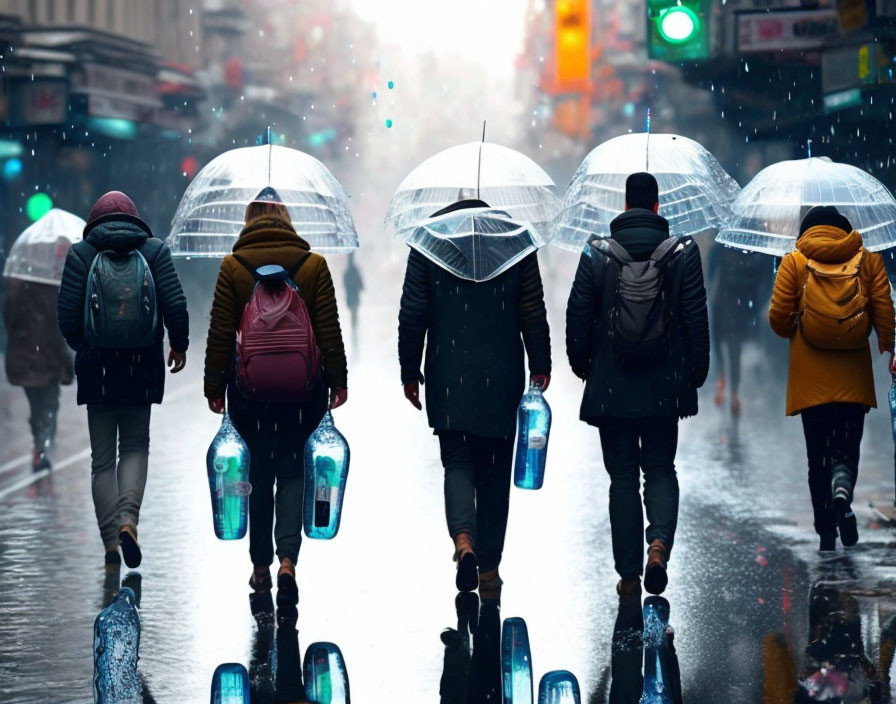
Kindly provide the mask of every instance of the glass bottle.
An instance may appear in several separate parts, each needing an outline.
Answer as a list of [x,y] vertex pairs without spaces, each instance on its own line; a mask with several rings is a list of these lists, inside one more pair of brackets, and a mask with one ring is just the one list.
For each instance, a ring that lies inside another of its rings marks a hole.
[[570,672],[562,670],[547,672],[541,679],[539,686],[538,704],[581,704],[580,690],[576,677]]
[[522,399],[518,408],[518,430],[517,447],[514,474],[514,483],[519,488],[533,490],[539,489],[543,486],[551,421],[551,410],[539,386],[533,381]]
[[306,651],[303,666],[303,673],[306,691],[307,699],[318,704],[350,704],[350,696],[349,683],[345,662],[339,647],[332,643],[322,642],[317,642],[310,645]]
[[502,642],[502,662],[503,700],[505,704],[533,704],[533,689],[531,655],[527,627],[525,621],[518,617],[506,618],[503,625]]
[[350,449],[344,437],[335,426],[331,411],[328,410],[315,431],[311,435],[306,443],[304,460],[305,474],[304,517],[304,531],[309,538],[320,539],[332,539],[338,532],[350,461]]
[[140,621],[136,605],[136,597],[134,591],[128,587],[122,587],[110,605],[99,613],[94,623],[94,704],[115,704],[119,702],[142,702],[142,688],[137,669],[140,635]]
[[211,704],[250,704],[250,687],[248,671],[241,663],[226,663],[218,666],[213,675],[211,690]]
[[248,497],[251,491],[251,485],[249,481],[250,456],[248,448],[234,427],[227,412],[225,411],[220,428],[207,451],[207,471],[211,498],[215,535],[222,540],[238,540],[245,536],[247,527]]

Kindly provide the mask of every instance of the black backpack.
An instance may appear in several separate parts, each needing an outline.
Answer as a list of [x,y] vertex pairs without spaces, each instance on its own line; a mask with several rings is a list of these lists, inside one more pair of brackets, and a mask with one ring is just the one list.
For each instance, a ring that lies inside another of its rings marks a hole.
[[[680,292],[680,267],[673,267],[685,245],[681,238],[669,237],[660,244],[646,261],[635,261],[623,246],[611,238],[601,238],[592,242],[592,246],[600,256],[595,259],[607,264],[604,280],[604,306],[607,311],[607,330],[617,359],[627,367],[663,359],[668,353],[668,344]],[[672,268],[671,283],[667,285],[667,274]]]
[[102,250],[97,252],[89,268],[86,286],[84,308],[84,325],[86,342],[94,347],[116,349],[132,349],[148,347],[153,344],[158,334],[159,318],[156,289],[149,263],[138,248],[125,252]]

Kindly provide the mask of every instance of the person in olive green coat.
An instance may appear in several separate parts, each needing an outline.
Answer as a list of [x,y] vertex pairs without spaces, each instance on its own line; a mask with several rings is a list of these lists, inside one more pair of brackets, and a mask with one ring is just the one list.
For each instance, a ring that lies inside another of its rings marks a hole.
[[[267,592],[273,587],[269,569],[275,554],[271,538],[273,530],[280,567],[278,575],[278,604],[289,604],[299,599],[294,572],[301,541],[304,478],[302,460],[305,443],[326,412],[328,393],[332,409],[347,401],[347,366],[332,278],[324,258],[310,251],[310,245],[295,232],[286,209],[273,189],[267,188],[247,207],[246,222],[232,253],[223,259],[216,286],[206,349],[204,391],[211,411],[223,414],[226,396],[231,420],[249,448],[251,456],[249,513],[250,555],[255,568],[249,584],[257,592]],[[309,401],[300,403],[265,403],[244,397],[234,381],[234,349],[241,316],[256,283],[251,268],[278,264],[288,271],[304,258],[293,279],[308,310],[323,366],[321,382]]]

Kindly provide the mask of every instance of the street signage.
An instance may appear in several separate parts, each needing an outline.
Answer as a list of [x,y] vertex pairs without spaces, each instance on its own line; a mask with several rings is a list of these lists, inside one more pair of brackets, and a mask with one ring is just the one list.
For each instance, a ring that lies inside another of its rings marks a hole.
[[766,11],[745,11],[736,13],[737,41],[737,50],[741,53],[819,49],[827,39],[840,33],[840,21],[836,8],[823,8],[821,9],[781,9]]

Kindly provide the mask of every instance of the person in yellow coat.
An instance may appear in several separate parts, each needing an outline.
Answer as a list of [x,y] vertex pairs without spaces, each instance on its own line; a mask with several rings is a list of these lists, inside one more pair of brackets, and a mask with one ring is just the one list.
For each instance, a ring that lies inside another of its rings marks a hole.
[[851,503],[858,471],[859,451],[866,412],[876,404],[869,337],[872,329],[876,332],[879,353],[890,354],[890,372],[894,373],[894,310],[883,258],[864,249],[861,236],[835,207],[813,207],[802,221],[795,251],[784,257],[778,270],[769,313],[770,325],[776,334],[790,340],[786,413],[801,416],[807,447],[810,492],[814,511],[814,525],[820,539],[820,551],[834,551],[838,532],[843,546],[855,545],[859,538]]

